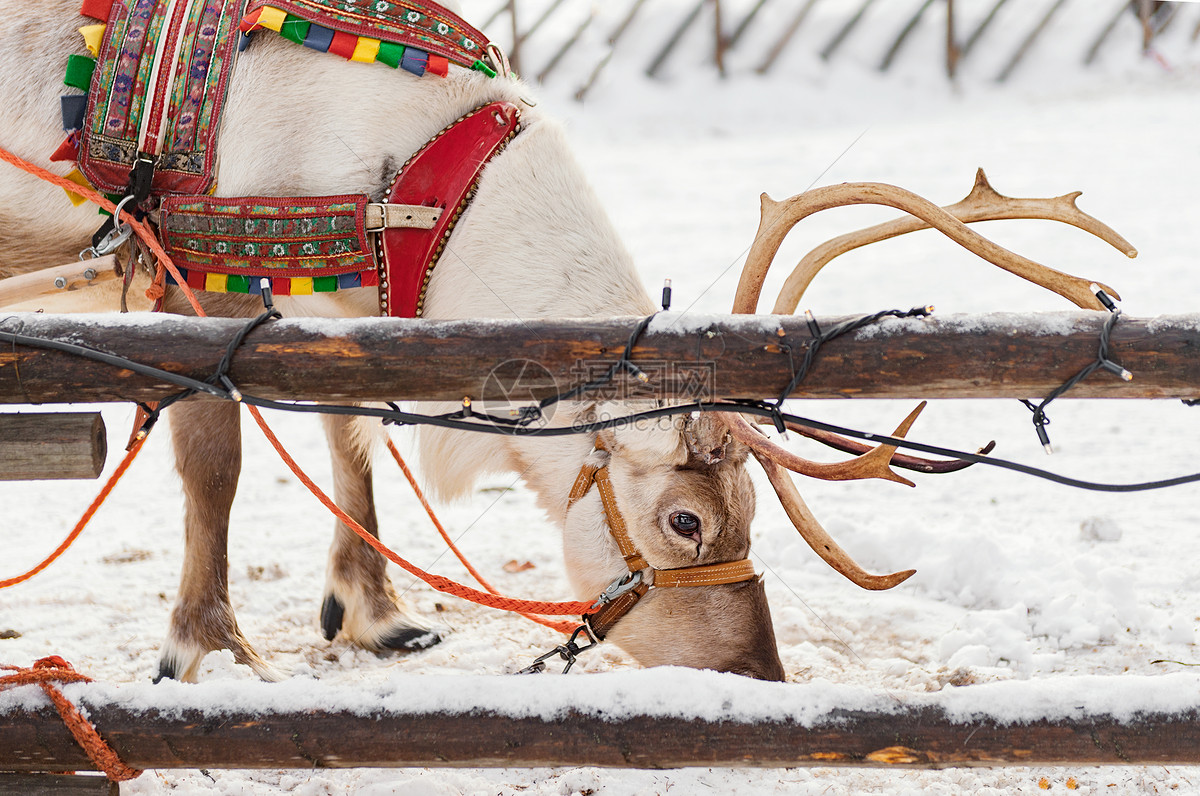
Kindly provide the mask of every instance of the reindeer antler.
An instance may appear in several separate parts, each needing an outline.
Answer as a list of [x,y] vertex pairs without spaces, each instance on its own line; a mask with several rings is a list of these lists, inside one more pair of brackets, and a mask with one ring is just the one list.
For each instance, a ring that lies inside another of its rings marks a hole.
[[[1074,206],[1079,192],[1048,199],[1013,199],[994,191],[981,168],[971,193],[961,202],[943,209],[899,187],[876,183],[850,183],[815,189],[780,203],[763,194],[760,226],[744,268],[733,304],[733,313],[755,313],[765,276],[786,234],[802,219],[821,210],[852,204],[880,204],[895,207],[917,218],[897,220],[833,239],[806,256],[789,277],[775,305],[774,313],[792,313],[815,274],[837,255],[870,243],[931,226],[995,265],[1063,296],[1082,308],[1104,309],[1088,280],[1068,275],[1011,252],[970,230],[963,222],[1015,218],[1040,218],[1071,224],[1099,237],[1133,258],[1137,251],[1115,231]],[[784,468],[826,480],[876,478],[914,485],[889,468],[897,446],[881,445],[871,449],[833,435],[802,432],[833,446],[862,454],[844,463],[824,464],[803,459],[766,438],[740,414],[721,414],[732,436],[748,446],[761,464],[794,526],[818,555],[840,573],[864,589],[888,589],[914,574],[913,569],[884,576],[870,575],[851,560],[816,521]],[[938,462],[916,459],[917,469],[948,471],[966,466],[966,462]],[[924,401],[900,425],[894,436],[903,437],[924,407]],[[1120,298],[1110,286],[1099,285],[1107,294]]]
[[[759,429],[747,421],[742,415],[733,413],[718,413],[718,417],[727,425],[731,435],[751,449],[756,455],[768,458],[791,471],[823,480],[840,481],[876,478],[915,487],[914,483],[891,470],[889,463],[897,448],[892,445],[879,445],[850,460],[836,463],[821,463],[805,459],[765,437]],[[903,438],[927,404],[923,400],[899,425],[893,436]]]
[[[1074,226],[1103,240],[1130,258],[1137,257],[1137,250],[1122,236],[1106,224],[1079,209],[1075,202],[1082,193],[1078,191],[1061,196],[1046,198],[1016,198],[1002,195],[991,186],[984,171],[981,167],[977,172],[972,190],[962,201],[941,208],[964,224],[990,220],[1035,219],[1056,221]],[[860,247],[930,227],[929,223],[912,217],[897,219],[834,238],[815,248],[806,255],[787,278],[772,310],[773,314],[789,314],[794,312],[811,281],[834,258]]]
[[757,450],[752,450],[753,454],[763,467],[788,516],[801,535],[814,551],[835,570],[860,587],[871,590],[882,590],[894,587],[914,574],[916,570],[907,570],[887,575],[874,575],[865,571],[842,550],[817,521],[803,500],[790,477],[776,461]]
[[[779,203],[765,194],[761,196],[762,211],[759,229],[743,270],[734,301],[734,313],[754,313],[756,309],[763,282],[774,257],[787,234],[797,223],[815,212],[836,207],[859,204],[879,204],[894,207],[915,216],[969,250],[1001,268],[1061,295],[1082,308],[1104,310],[1103,306],[1090,288],[1093,281],[1066,274],[1007,250],[975,232],[952,214],[917,195],[895,186],[879,183],[845,183],[811,190]],[[1115,297],[1120,295],[1109,286],[1100,284],[1106,292]]]

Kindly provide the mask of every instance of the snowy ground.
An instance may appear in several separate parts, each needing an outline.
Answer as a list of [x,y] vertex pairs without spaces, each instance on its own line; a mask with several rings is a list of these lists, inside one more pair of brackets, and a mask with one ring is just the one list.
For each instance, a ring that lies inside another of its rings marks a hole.
[[[653,290],[667,276],[674,278],[676,309],[725,312],[757,220],[758,193],[782,198],[814,185],[861,179],[898,183],[944,204],[966,195],[976,166],[985,166],[997,190],[1014,195],[1053,195],[1083,189],[1082,208],[1114,225],[1141,250],[1134,262],[1072,228],[1036,222],[988,224],[981,231],[1037,260],[1117,286],[1131,316],[1195,312],[1200,291],[1193,223],[1199,213],[1200,46],[1186,47],[1200,10],[1187,6],[1155,61],[1113,57],[1088,71],[1066,64],[1060,49],[1038,51],[1003,89],[990,82],[996,65],[971,61],[957,87],[948,86],[934,66],[909,59],[881,79],[866,54],[827,68],[800,52],[769,81],[682,74],[669,84],[645,83],[616,63],[582,106],[569,102],[571,80],[548,86],[542,104],[567,119],[579,153]],[[753,552],[766,583],[789,681],[844,684],[901,696],[1006,680],[1069,685],[1079,675],[1158,675],[1191,671],[1156,659],[1195,662],[1200,607],[1196,486],[1123,497],[1078,491],[980,466],[954,476],[921,478],[916,491],[885,483],[802,484],[806,500],[836,538],[872,571],[915,567],[919,574],[891,593],[862,593],[813,557],[762,485]],[[443,645],[407,658],[380,657],[321,639],[316,622],[330,520],[247,425],[247,455],[233,521],[230,580],[241,626],[260,652],[298,677],[375,689],[408,675],[500,675],[556,643],[552,632],[445,598],[393,572],[410,601],[448,631]],[[0,641],[0,662],[22,664],[56,653],[105,682],[144,683],[153,673],[176,585],[181,547],[180,501],[165,432],[158,431],[130,475],[76,546],[46,574],[0,595],[0,628],[21,636]],[[302,772],[149,772],[123,792],[506,794],[769,792],[804,794],[1018,792],[1067,789],[1071,777],[1081,793],[1196,791],[1200,768],[1082,768],[932,771],[698,769],[664,772],[585,769]],[[1194,471],[1195,410],[1174,401],[1063,401],[1050,409],[1056,456],[1042,454],[1024,407],[1015,402],[934,402],[911,434],[924,441],[971,449],[996,438],[998,454],[1095,481],[1137,481]],[[1067,310],[1066,303],[962,254],[929,232],[845,257],[818,277],[802,305],[823,316],[933,303],[940,312]],[[507,593],[567,599],[555,533],[512,479],[495,478],[464,503],[438,508],[468,554]],[[94,483],[0,484],[3,576],[23,571],[56,545],[92,498]],[[397,472],[380,459],[377,480],[383,532],[419,563],[459,577]],[[884,402],[808,402],[796,411],[846,425],[888,431],[911,407]],[[780,257],[782,270],[818,241],[890,215],[858,207],[804,221]],[[323,484],[330,480],[320,436],[311,419],[271,418],[292,451]],[[253,676],[222,653],[207,658],[202,681],[247,681]],[[632,668],[620,651],[606,646],[582,661],[580,675]],[[128,407],[105,409],[113,449],[132,419]],[[936,47],[937,31],[930,27],[909,48]],[[509,575],[501,567],[514,557],[536,568]]]

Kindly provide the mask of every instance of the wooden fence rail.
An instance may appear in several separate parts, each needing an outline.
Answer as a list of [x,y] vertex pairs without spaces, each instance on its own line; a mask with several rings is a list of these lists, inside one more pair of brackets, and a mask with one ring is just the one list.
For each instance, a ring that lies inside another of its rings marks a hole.
[[[206,706],[198,695],[190,706],[173,703],[169,709],[131,707],[91,696],[82,701],[91,720],[128,766],[158,769],[186,768],[517,767],[587,765],[626,768],[832,766],[935,768],[959,766],[1102,765],[1194,765],[1200,763],[1200,717],[1193,708],[1174,713],[1152,709],[1124,719],[1078,707],[1066,715],[1028,721],[955,717],[941,707],[903,704],[875,711],[835,709],[808,725],[793,719],[699,719],[631,712],[611,717],[564,708],[554,719],[513,715],[486,709],[463,713],[407,711],[383,708],[364,713],[313,706],[271,712]],[[37,710],[21,704],[0,713],[0,769],[15,771],[90,770],[94,767],[48,704]]]
[[[638,319],[436,321],[377,319],[347,320],[290,319],[267,324],[251,334],[234,357],[230,378],[244,393],[265,398],[334,401],[475,399],[524,403],[563,391],[600,376],[620,355]],[[885,321],[824,344],[809,375],[792,394],[795,398],[1034,398],[1044,396],[1095,359],[1105,313],[1052,313],[1039,315],[999,314]],[[650,378],[644,385],[624,375],[598,396],[611,398],[652,397],[686,399],[775,398],[800,364],[811,336],[805,319],[786,316],[697,316],[665,313],[655,320],[635,346],[632,358]],[[21,314],[0,320],[0,330],[85,345],[198,379],[210,377],[241,320],[130,316],[90,317]],[[1149,319],[1121,318],[1112,333],[1111,358],[1135,374],[1129,383],[1100,370],[1067,394],[1079,398],[1200,398],[1200,314]],[[156,400],[178,390],[149,377],[68,354],[5,342],[0,345],[0,403],[19,404]],[[821,318],[817,323],[826,331],[844,318]]]

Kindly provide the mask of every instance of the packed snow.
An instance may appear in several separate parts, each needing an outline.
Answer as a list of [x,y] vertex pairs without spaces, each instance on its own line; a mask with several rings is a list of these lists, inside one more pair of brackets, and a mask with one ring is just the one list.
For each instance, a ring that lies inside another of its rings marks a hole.
[[[226,652],[207,656],[198,686],[150,685],[176,587],[182,550],[181,501],[165,428],[156,431],[133,469],[75,546],[41,576],[0,594],[0,663],[25,665],[45,655],[62,655],[114,694],[163,706],[185,694],[271,707],[302,699],[326,699],[353,706],[375,699],[459,708],[479,698],[542,714],[595,688],[610,698],[596,710],[671,710],[678,688],[695,683],[748,712],[871,703],[880,696],[936,701],[965,715],[1028,716],[1080,703],[1111,712],[1195,706],[1200,586],[1197,486],[1123,495],[1079,491],[982,465],[948,476],[919,476],[915,491],[884,482],[802,482],[805,499],[833,536],[872,572],[916,568],[915,577],[888,593],[864,593],[828,569],[796,534],[761,477],[752,556],[765,579],[788,685],[768,686],[723,674],[640,669],[608,644],[586,655],[570,675],[510,680],[507,676],[559,642],[554,632],[440,595],[393,568],[392,578],[411,605],[445,631],[444,643],[415,655],[382,657],[321,636],[317,621],[331,519],[281,463],[252,424],[244,424],[245,458],[230,543],[230,585],[241,628],[261,654],[293,676],[283,685],[260,684]],[[1112,225],[1140,250],[1135,261],[1081,231],[1048,222],[987,222],[979,231],[1041,263],[1117,287],[1129,316],[1197,313],[1196,219],[1199,215],[1200,46],[1189,41],[1200,20],[1200,4],[1187,4],[1148,58],[1112,43],[1088,69],[1079,57],[1119,4],[1068,3],[1050,27],[1056,44],[1036,46],[1003,86],[993,78],[1051,2],[1007,3],[991,32],[992,45],[963,62],[957,82],[948,83],[934,54],[945,33],[928,14],[888,74],[877,71],[878,58],[914,9],[886,3],[828,64],[814,53],[846,19],[821,3],[770,77],[753,75],[754,63],[792,15],[791,4],[767,4],[723,81],[712,69],[698,32],[685,40],[660,81],[643,79],[644,60],[614,59],[582,104],[570,99],[602,51],[608,24],[595,26],[539,93],[542,107],[565,119],[581,160],[634,255],[650,292],[672,278],[675,310],[690,318],[726,312],[757,221],[759,193],[782,199],[814,185],[856,180],[891,182],[945,205],[965,196],[980,165],[1001,194],[1048,197],[1082,189],[1081,208]],[[283,771],[155,771],[121,787],[124,793],[603,794],[697,793],[940,794],[1054,791],[1159,793],[1200,789],[1200,768],[1070,767],[934,771],[813,769],[634,771],[587,768],[542,769]],[[995,438],[999,455],[1095,482],[1146,481],[1200,470],[1191,452],[1199,410],[1175,401],[1073,401],[1067,396],[1049,408],[1054,457],[1044,456],[1025,407],[1014,401],[933,401],[911,433],[914,439],[970,451]],[[976,260],[934,233],[924,232],[847,254],[820,273],[799,307],[827,317],[933,304],[941,314],[1051,312],[1071,309],[1063,300]],[[514,477],[489,477],[467,501],[436,507],[467,555],[507,594],[569,600],[556,533]],[[97,482],[2,483],[2,578],[31,567],[59,543],[95,494]],[[384,537],[419,564],[456,578],[466,575],[443,548],[416,500],[386,456],[376,461],[376,491]],[[894,216],[884,208],[850,208],[805,219],[785,245],[763,295],[774,296],[792,264],[823,239]],[[888,433],[911,405],[864,400],[797,402],[794,411],[845,426]],[[312,418],[271,414],[270,421],[304,467],[323,485],[331,482],[322,436]],[[672,0],[629,43],[645,54],[692,4]],[[134,414],[131,406],[105,406],[113,469]],[[526,52],[533,74],[554,52],[545,43]],[[968,30],[993,4],[961,3]],[[467,0],[468,17],[484,19],[496,4]],[[837,455],[796,440],[796,450],[815,458]],[[8,691],[0,706],[40,696]],[[409,432],[392,432],[406,454],[413,448]],[[1115,29],[1131,43],[1132,15]]]

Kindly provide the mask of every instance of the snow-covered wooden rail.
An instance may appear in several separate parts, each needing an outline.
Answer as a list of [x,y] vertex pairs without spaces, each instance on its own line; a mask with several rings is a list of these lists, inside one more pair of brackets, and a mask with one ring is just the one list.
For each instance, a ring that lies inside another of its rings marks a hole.
[[[897,697],[867,689],[826,683],[768,684],[711,672],[665,669],[575,676],[400,676],[386,687],[329,687],[307,679],[280,684],[257,683],[76,685],[64,688],[128,765],[145,768],[511,767],[589,765],[638,768],[701,766],[806,766],[949,767],[954,766],[1200,764],[1200,717],[1192,675],[1075,677],[1041,682],[1013,681],[955,688],[931,695]],[[41,692],[30,686],[0,699],[0,769],[20,771],[90,770],[92,766]]]
[[[476,320],[470,321],[285,319],[256,329],[237,352],[229,375],[243,392],[265,398],[335,401],[503,399],[522,403],[562,391],[598,377],[620,356],[637,318],[596,320]],[[1047,394],[1094,359],[1106,313],[1077,313],[964,315],[901,320],[890,319],[824,344],[810,374],[792,395],[797,398],[1030,398]],[[665,312],[652,322],[634,349],[633,359],[650,378],[645,386],[624,377],[612,388],[659,398],[775,398],[802,361],[811,334],[805,319],[788,316],[706,316]],[[67,316],[16,313],[0,320],[0,330],[84,345],[198,379],[209,378],[242,321],[161,316]],[[1146,319],[1122,318],[1112,332],[1111,358],[1135,374],[1130,383],[1100,371],[1068,393],[1079,398],[1200,398],[1200,314]],[[0,403],[69,403],[160,399],[176,389],[152,378],[69,354],[5,342],[0,347]],[[821,318],[820,329],[828,329],[846,318]]]

